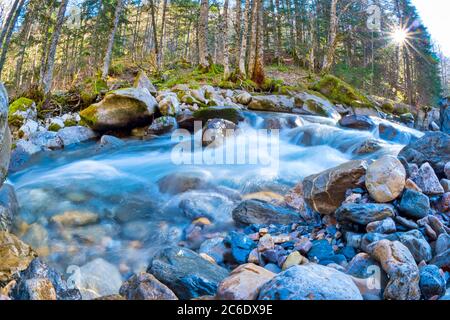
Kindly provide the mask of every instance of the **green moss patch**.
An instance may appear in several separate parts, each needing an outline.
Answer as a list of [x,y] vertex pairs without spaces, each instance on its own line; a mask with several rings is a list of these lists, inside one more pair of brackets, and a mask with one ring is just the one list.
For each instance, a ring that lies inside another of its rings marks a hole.
[[319,92],[328,98],[332,102],[336,104],[341,104],[349,106],[355,108],[375,108],[375,106],[366,96],[350,85],[336,77],[331,75],[326,75],[320,80],[314,84],[311,88],[313,90]]
[[238,109],[230,107],[209,107],[205,108],[202,108],[196,111],[193,115],[196,120],[200,120],[204,123],[209,120],[217,118],[222,119],[228,120],[237,124],[242,118],[242,114]]

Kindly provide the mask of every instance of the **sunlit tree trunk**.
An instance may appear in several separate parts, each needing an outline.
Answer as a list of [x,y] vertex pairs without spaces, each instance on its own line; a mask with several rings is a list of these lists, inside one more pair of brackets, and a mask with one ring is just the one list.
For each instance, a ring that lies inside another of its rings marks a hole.
[[230,76],[229,57],[228,27],[229,23],[228,20],[229,0],[225,0],[224,5],[223,23],[224,43],[223,49],[224,49],[223,57],[224,71],[224,80],[228,80]]
[[198,42],[199,56],[199,64],[201,69],[206,70],[209,68],[208,55],[208,47],[207,43],[208,31],[208,26],[209,4],[209,0],[201,0],[200,12],[199,23]]
[[324,56],[324,59],[322,67],[322,73],[328,73],[333,65],[334,61],[337,43],[338,20],[337,11],[337,6],[338,0],[331,0],[330,15],[330,27],[328,39],[328,45],[327,50]]
[[250,78],[251,77],[253,76],[253,72],[255,65],[256,48],[257,40],[257,1],[259,0],[253,0],[252,2],[251,19],[251,24],[249,29],[250,37],[250,44],[248,57],[247,68],[247,74]]
[[109,36],[108,41],[106,52],[104,58],[102,72],[102,79],[106,80],[108,75],[111,62],[112,58],[112,52],[114,44],[115,37],[118,27],[123,7],[123,0],[117,0],[116,7],[114,15],[114,20],[113,27],[111,31]]
[[246,71],[245,62],[247,50],[248,35],[248,31],[250,7],[250,1],[252,0],[245,0],[245,7],[243,17],[242,33],[241,40],[240,51],[240,55],[237,70],[237,74],[240,76],[246,77]]
[[264,9],[263,0],[256,0],[256,8],[257,6],[256,15],[256,20],[255,18],[256,26],[256,46],[255,59],[252,77],[252,80],[259,85],[263,84],[265,78],[264,67]]
[[54,67],[56,55],[56,51],[60,36],[68,3],[68,0],[62,0],[58,12],[56,24],[53,32],[47,59],[47,64],[42,83],[43,85],[43,89],[46,96],[50,93],[52,84]]

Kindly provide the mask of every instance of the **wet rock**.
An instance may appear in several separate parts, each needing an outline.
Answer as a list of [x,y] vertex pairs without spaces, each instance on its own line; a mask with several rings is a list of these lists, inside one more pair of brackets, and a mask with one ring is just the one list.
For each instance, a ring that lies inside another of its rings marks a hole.
[[[191,191],[183,194],[179,203],[178,206],[182,211],[184,215],[192,220],[199,218],[206,218],[215,223],[231,223],[232,221],[230,214],[231,208],[235,207],[235,202],[232,201],[227,197],[218,193],[209,192],[207,191],[203,192],[199,191]],[[217,208],[221,208],[221,210],[217,210]]]
[[191,110],[185,110],[178,114],[176,118],[178,125],[179,128],[185,129],[191,132],[195,131],[194,130],[194,125],[195,119]]
[[242,92],[235,96],[235,98],[236,102],[243,105],[247,105],[251,102],[252,98],[252,96],[247,92]]
[[39,256],[44,256],[48,254],[49,236],[47,229],[38,223],[32,223],[29,227],[25,234],[21,237],[23,241],[31,246]]
[[425,217],[429,214],[430,208],[430,203],[429,198],[425,195],[419,192],[413,190],[407,189],[404,193],[401,200],[399,208],[400,212],[410,218],[417,220],[421,219]]
[[196,121],[197,120],[202,121],[204,125],[208,120],[217,119],[223,119],[233,123],[237,124],[244,119],[242,113],[239,109],[233,107],[221,106],[213,106],[215,107],[202,108],[192,114]]
[[251,110],[262,111],[285,112],[289,113],[293,111],[294,107],[294,100],[288,96],[268,95],[263,95],[261,96],[253,96],[253,97],[248,107]]
[[449,178],[450,180],[450,161],[446,163],[444,167],[444,173],[448,180]]
[[166,95],[163,99],[159,101],[158,108],[160,112],[163,116],[175,116],[181,112],[180,104],[176,95],[174,95],[168,94],[170,95]]
[[447,250],[441,253],[436,255],[431,261],[430,264],[436,265],[438,267],[444,270],[445,271],[450,272],[450,249],[447,249]]
[[8,124],[8,117],[9,101],[7,92],[3,84],[0,82],[0,187],[2,186],[8,170],[10,160],[11,144],[11,137],[10,130]]
[[116,267],[103,259],[98,258],[82,266],[79,271],[80,273],[78,279],[75,280],[75,284],[81,293],[83,300],[89,300],[104,296],[112,295],[118,293],[122,283],[120,272]]
[[287,193],[284,197],[284,201],[288,206],[297,210],[301,216],[301,217],[307,221],[309,221],[313,220],[313,216],[309,209],[308,208],[304,198],[303,183],[299,183]]
[[48,279],[42,278],[32,278],[34,279],[29,279],[21,282],[17,289],[18,293],[15,297],[15,300],[57,300],[56,292],[52,284]]
[[260,238],[258,243],[258,247],[257,247],[259,252],[263,252],[268,250],[272,250],[275,248],[275,244],[273,239],[271,235],[270,234],[266,234]]
[[344,127],[353,129],[364,130],[372,130],[374,129],[376,125],[375,124],[370,117],[366,116],[350,115],[351,116],[346,116],[340,120],[339,119],[339,124]]
[[337,221],[344,224],[347,223],[355,223],[360,225],[365,226],[370,223],[376,221],[380,221],[390,217],[395,217],[395,210],[392,205],[382,204],[378,204],[366,203],[358,204],[350,203],[342,205],[335,213]]
[[62,129],[57,132],[57,137],[59,137],[62,141],[64,145],[64,146],[68,146],[90,140],[96,138],[96,136],[95,132],[90,129],[86,127],[80,126],[73,126],[71,127],[67,127]]
[[228,250],[225,245],[224,242],[224,238],[220,237],[216,237],[216,238],[209,239],[203,242],[200,247],[199,252],[200,253],[204,253],[213,258],[214,260],[217,264],[221,264],[224,262],[224,258]]
[[31,135],[28,139],[31,144],[36,146],[41,150],[47,151],[50,150],[55,150],[62,149],[64,146],[63,140],[58,135],[58,133],[49,131],[46,131],[42,132],[37,132]]
[[152,275],[148,273],[141,273],[137,275],[134,275],[129,279],[123,283],[119,291],[120,294],[128,300],[178,300],[175,294],[166,286],[158,280]]
[[308,264],[306,265],[294,266],[277,275],[260,289],[259,300],[362,300],[361,294],[350,276],[331,268],[314,264]]
[[134,87],[140,89],[147,89],[149,92],[150,93],[154,95],[157,93],[157,90],[145,73],[143,70],[139,71],[135,79],[134,83]]
[[426,240],[420,231],[416,230],[413,230],[406,233],[399,233],[399,241],[408,248],[417,263],[419,263],[423,261],[428,262],[432,259],[432,251],[431,247]]
[[405,183],[405,189],[408,189],[419,192],[421,193],[422,191],[417,185],[415,182],[410,179],[407,179]]
[[78,227],[96,223],[99,218],[97,214],[91,212],[73,211],[67,211],[62,214],[56,215],[51,218],[52,222],[65,227]]
[[440,183],[445,193],[446,193],[450,192],[450,180],[446,179],[441,179]]
[[395,200],[402,192],[405,185],[406,175],[406,171],[401,162],[396,158],[392,156],[384,156],[370,165],[367,170],[366,177],[366,186],[372,198],[381,203],[386,203]]
[[443,253],[449,249],[450,249],[450,235],[446,234],[447,233],[442,233],[438,238],[435,244],[435,254],[438,255],[442,253]]
[[186,192],[187,191],[207,188],[208,184],[204,175],[200,173],[190,172],[184,172],[182,173],[172,173],[165,176],[157,181],[158,186],[160,192],[169,194],[174,195]]
[[400,216],[397,216],[393,218],[397,224],[409,230],[416,229],[417,229],[420,227],[413,221]]
[[308,252],[307,256],[310,261],[316,261],[322,265],[327,265],[331,263],[335,263],[339,264],[347,259],[341,255],[336,255],[331,244],[327,240],[323,239],[324,240],[318,240],[312,241],[312,248]]
[[258,296],[260,288],[275,276],[276,274],[254,264],[249,263],[240,266],[231,272],[229,276],[220,283],[218,288],[216,297],[221,300],[255,300]]
[[168,133],[176,129],[177,129],[177,121],[174,117],[168,116],[164,116],[154,120],[151,125],[150,125],[148,130],[150,134],[160,135],[163,134]]
[[301,255],[299,251],[292,251],[287,257],[285,261],[282,266],[282,269],[283,271],[291,267],[298,265],[305,264],[309,263],[309,260]]
[[419,270],[415,261],[408,248],[398,241],[381,240],[371,245],[370,249],[372,257],[376,259],[381,265],[383,269],[389,276],[389,282],[386,287],[384,293],[384,298],[388,300],[420,300],[419,275]]
[[370,154],[382,149],[383,147],[379,140],[373,139],[369,139],[364,141],[360,144],[357,147],[354,151],[355,154],[359,155]]
[[[354,277],[362,279],[366,279],[374,277],[380,276],[380,279],[375,279],[381,281],[382,274],[378,274],[381,269],[380,264],[367,253],[359,253],[351,260],[346,268],[345,273]],[[384,279],[386,276],[384,273]]]
[[424,163],[420,168],[417,174],[413,178],[413,180],[422,191],[425,195],[439,195],[444,193],[444,190],[440,183],[440,182],[433,169],[429,163]]
[[232,212],[233,220],[237,223],[246,225],[257,224],[288,224],[301,221],[301,218],[298,212],[282,207],[277,206],[258,200],[245,200],[238,205]]
[[243,264],[247,262],[250,254],[253,249],[257,247],[254,241],[246,235],[238,232],[232,231],[227,236],[224,240],[225,245],[231,248],[231,255],[234,261],[239,264]]
[[209,119],[206,123],[203,129],[202,142],[203,146],[217,147],[224,144],[224,140],[235,135],[236,126],[233,122],[223,119]]
[[0,231],[9,231],[12,225],[14,218],[18,215],[19,211],[19,206],[15,192],[14,187],[9,184],[4,184],[0,189]]
[[366,161],[355,160],[325,171],[321,173],[314,175],[305,178],[303,182],[304,197],[307,204],[317,212],[328,215],[334,212],[341,204],[345,199],[347,190],[353,188],[363,185],[363,180],[366,173],[367,165]]
[[388,234],[395,233],[396,231],[396,226],[395,221],[391,218],[386,218],[385,220],[372,222],[367,225],[366,230],[368,232],[384,234]]
[[39,300],[40,297],[47,301],[47,297],[53,297],[53,291],[54,293],[54,298],[60,300],[81,300],[81,295],[77,288],[71,287],[72,283],[67,283],[56,270],[48,266],[41,259],[35,258],[30,264],[27,269],[21,272],[16,286],[13,291],[12,295],[14,299],[23,300],[35,299]]
[[25,270],[36,256],[35,252],[28,245],[24,243],[15,236],[5,231],[0,231],[0,283],[6,283],[12,280],[14,276],[17,276],[19,272]]
[[445,295],[446,289],[446,281],[444,277],[441,273],[438,267],[434,265],[427,265],[419,268],[420,274],[420,280],[419,284],[422,295],[427,300],[431,298],[436,296],[440,297]]
[[315,115],[323,117],[331,118],[337,120],[341,119],[340,114],[336,110],[331,102],[326,99],[320,97],[307,92],[302,92],[297,94],[294,98],[295,112],[298,113],[310,115]]
[[11,160],[9,164],[9,172],[16,172],[22,169],[35,153],[36,154],[41,151],[40,147],[35,145],[31,142],[26,140],[21,139],[16,142],[16,148],[12,151],[11,156]]
[[153,274],[156,278],[167,286],[181,299],[191,299],[206,295],[214,295],[220,282],[228,276],[228,272],[223,268],[204,259],[196,253],[190,250],[178,247],[168,247],[160,250],[153,258],[149,265],[147,272]]
[[99,144],[98,149],[117,149],[122,147],[126,145],[126,143],[122,140],[113,136],[107,135],[103,135],[100,140]]
[[434,170],[438,176],[444,176],[444,168],[447,162],[450,162],[450,135],[440,132],[427,132],[424,137],[408,145],[400,152],[399,156],[405,158],[407,162],[416,164],[420,166],[425,163],[428,162]]
[[80,112],[81,117],[93,130],[100,131],[131,128],[139,127],[149,125],[151,121],[151,117],[158,105],[155,99],[147,89],[130,88],[126,88],[113,91],[107,94],[101,102],[94,104]]
[[384,140],[398,142],[396,143],[404,144],[408,143],[408,142],[417,140],[420,137],[412,134],[412,133],[404,131],[400,129],[401,127],[388,122],[383,122],[379,124],[379,137]]

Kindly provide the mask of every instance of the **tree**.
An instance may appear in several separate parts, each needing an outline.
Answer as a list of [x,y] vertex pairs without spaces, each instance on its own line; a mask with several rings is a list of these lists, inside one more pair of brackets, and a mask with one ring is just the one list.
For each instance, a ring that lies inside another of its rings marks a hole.
[[59,41],[61,32],[68,3],[68,0],[62,0],[58,11],[56,24],[52,37],[49,50],[45,72],[43,78],[43,90],[45,95],[49,94],[51,90],[55,60],[57,46]]
[[123,7],[123,1],[125,0],[117,0],[116,7],[114,15],[114,22],[109,36],[108,43],[104,59],[102,71],[102,79],[106,80],[108,75],[111,62],[112,55],[112,51],[116,34],[119,23],[119,22]]
[[209,8],[209,4],[208,0],[201,0],[198,36],[199,61],[199,65],[201,69],[206,70],[209,68],[208,55],[208,47],[207,43],[208,31],[208,22]]
[[229,25],[228,21],[229,17],[228,16],[229,4],[229,0],[225,0],[224,5],[223,23],[224,41],[224,62],[223,60],[224,66],[224,80],[228,80],[230,76],[229,58],[229,54],[228,33],[228,25]]

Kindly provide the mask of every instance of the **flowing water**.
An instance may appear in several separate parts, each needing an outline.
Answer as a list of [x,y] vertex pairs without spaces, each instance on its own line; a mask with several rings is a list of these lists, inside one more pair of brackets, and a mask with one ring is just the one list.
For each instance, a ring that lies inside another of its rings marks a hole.
[[[99,148],[94,141],[63,150],[43,153],[32,160],[27,168],[10,176],[10,181],[15,187],[21,208],[20,220],[31,226],[23,237],[53,266],[63,273],[71,265],[82,265],[100,256],[118,266],[125,276],[129,272],[136,272],[144,270],[153,252],[162,246],[177,243],[183,239],[185,230],[195,216],[208,216],[213,223],[209,231],[218,234],[225,232],[233,227],[231,211],[239,202],[239,195],[268,190],[281,194],[307,176],[357,158],[375,158],[385,154],[397,154],[412,136],[421,136],[420,132],[401,126],[395,125],[403,134],[400,142],[379,140],[378,132],[359,131],[340,128],[334,120],[317,117],[288,115],[282,114],[245,112],[245,121],[240,124],[241,133],[236,140],[227,140],[226,146],[208,150],[203,154],[198,149],[188,154],[190,159],[210,159],[211,155],[219,153],[228,154],[233,146],[239,146],[238,154],[247,153],[247,164],[175,164],[172,151],[177,143],[168,135],[148,140],[127,140],[125,146],[117,149]],[[157,181],[172,173],[195,174],[208,182],[209,187],[176,195],[160,193]],[[97,223],[76,227],[61,227],[51,222],[51,216],[72,211],[96,213],[100,217]],[[369,139],[375,139],[382,148],[372,154],[356,155],[355,151],[359,145]],[[277,118],[282,125],[278,144],[275,130],[269,137],[256,130],[266,127]],[[254,153],[260,155],[256,164],[248,160]]]

